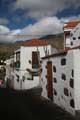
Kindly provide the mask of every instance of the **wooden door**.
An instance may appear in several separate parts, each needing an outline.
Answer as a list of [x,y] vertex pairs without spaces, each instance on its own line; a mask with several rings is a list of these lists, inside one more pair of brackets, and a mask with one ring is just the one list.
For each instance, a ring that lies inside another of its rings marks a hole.
[[47,93],[48,99],[49,97],[52,101],[53,99],[53,90],[52,77],[52,63],[53,62],[49,61],[47,63]]

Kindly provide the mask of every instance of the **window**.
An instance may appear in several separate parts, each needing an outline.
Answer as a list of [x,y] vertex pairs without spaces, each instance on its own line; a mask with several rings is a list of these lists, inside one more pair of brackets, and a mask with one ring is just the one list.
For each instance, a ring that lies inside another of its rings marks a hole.
[[39,68],[39,58],[40,60],[39,56],[39,52],[34,51],[33,53],[32,51],[32,68]]
[[74,88],[74,81],[71,77],[70,82],[70,87],[73,88]]
[[54,88],[54,95],[57,96],[57,92]]
[[74,107],[74,99],[71,99],[70,101],[70,105],[73,109]]
[[31,60],[27,61],[30,63],[28,64],[31,64]]
[[53,78],[55,84],[56,82],[57,84],[57,79],[55,78]]
[[76,40],[76,37],[73,37],[73,40]]
[[73,46],[73,42],[69,43],[72,45],[70,46]]
[[25,80],[25,76],[22,76],[23,83]]
[[64,58],[62,59],[61,60],[61,65],[66,65],[66,59]]
[[20,61],[20,52],[16,52],[16,61]]
[[42,61],[40,60],[41,65],[42,63]]
[[74,77],[74,70],[72,68],[72,77]]
[[16,79],[18,83],[19,81],[19,75],[16,75],[17,79]]
[[45,78],[47,78],[47,75],[45,75]]
[[80,36],[77,38],[80,39]]
[[20,61],[16,61],[15,64],[16,70],[19,70],[20,66]]
[[69,96],[69,93],[67,88],[64,88],[64,94],[67,96]]
[[57,67],[53,66],[53,72],[56,72],[56,68]]
[[63,72],[62,76],[62,80],[66,80],[66,76]]

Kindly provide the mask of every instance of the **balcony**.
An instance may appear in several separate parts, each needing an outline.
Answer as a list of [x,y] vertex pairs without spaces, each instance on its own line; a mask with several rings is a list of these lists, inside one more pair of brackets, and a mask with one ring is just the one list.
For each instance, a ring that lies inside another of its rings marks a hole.
[[31,76],[39,76],[40,75],[42,71],[41,67],[35,69],[31,69],[27,68],[26,70],[31,74],[33,75]]
[[16,61],[15,64],[15,69],[18,70],[20,69],[20,61]]
[[10,67],[15,69],[18,70],[20,69],[20,61],[17,61],[12,63],[11,62]]

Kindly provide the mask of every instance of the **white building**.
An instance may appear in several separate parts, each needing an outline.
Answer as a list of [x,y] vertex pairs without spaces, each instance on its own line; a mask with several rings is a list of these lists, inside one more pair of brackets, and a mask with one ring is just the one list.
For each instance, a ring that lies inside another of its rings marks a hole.
[[39,86],[39,80],[40,76],[41,64],[42,60],[41,62],[41,57],[43,57],[43,56],[51,54],[53,52],[57,52],[57,51],[54,47],[54,49],[52,48],[51,50],[51,45],[49,45],[47,41],[36,39],[32,39],[34,40],[30,40],[26,42],[25,46],[21,46],[20,49],[16,50],[14,53],[13,61],[11,61],[11,65],[10,66],[12,67],[10,78],[9,76],[7,77],[6,75],[6,80],[9,77],[11,81],[11,87],[12,85],[14,89],[29,89],[33,87]]
[[[79,32],[80,34],[80,21],[73,21],[65,23],[63,28],[64,32],[64,44],[65,42],[64,46],[64,50],[66,47],[66,49],[74,47],[78,45],[79,47],[80,43],[80,41],[79,43],[80,39],[78,42],[78,38],[80,36]],[[76,36],[77,38],[75,38]],[[74,34],[74,35],[73,36],[73,34]]]
[[42,94],[42,96],[47,97],[45,98],[50,99],[59,106],[67,111],[73,115],[80,114],[80,79],[79,81],[80,75],[80,21],[78,22],[74,21],[76,22],[69,22],[64,25],[64,40],[65,42],[64,47],[64,51],[58,53],[52,54],[42,58],[42,70],[41,79],[41,83],[40,83],[43,89]]
[[13,82],[15,81],[11,81],[12,77],[12,73],[14,72],[14,69],[12,65],[13,65],[14,57],[15,56],[10,56],[10,58],[5,61],[6,63],[6,76],[5,77],[6,87],[10,87],[13,88]]
[[49,99],[53,100],[53,102],[59,106],[73,115],[80,114],[80,47],[77,47],[72,49],[63,51],[59,53],[50,55],[43,58],[42,61],[42,72],[43,70],[41,77],[41,85],[43,89],[42,92],[42,96],[43,96]]

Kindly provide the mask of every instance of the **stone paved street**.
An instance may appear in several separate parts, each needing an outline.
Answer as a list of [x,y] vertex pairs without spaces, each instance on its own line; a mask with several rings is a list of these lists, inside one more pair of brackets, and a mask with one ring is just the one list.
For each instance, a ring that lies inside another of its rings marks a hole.
[[2,119],[3,120],[5,117],[8,120],[14,119],[31,120],[47,120],[45,119],[52,120],[75,120],[75,118],[74,118],[67,113],[62,110],[51,102],[42,97],[38,96],[40,95],[35,95],[33,91],[34,90],[21,91],[16,91],[4,88],[1,88],[0,91],[0,116]]

